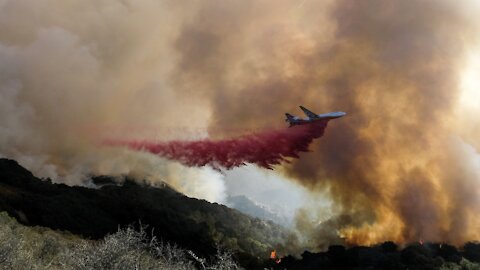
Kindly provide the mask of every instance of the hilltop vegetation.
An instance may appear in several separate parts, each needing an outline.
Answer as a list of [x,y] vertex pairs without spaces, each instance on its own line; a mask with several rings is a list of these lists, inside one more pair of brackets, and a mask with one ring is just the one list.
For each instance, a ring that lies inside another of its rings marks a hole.
[[121,185],[104,185],[100,190],[81,187],[72,187],[61,184],[53,184],[48,180],[40,180],[14,161],[0,158],[0,211],[5,211],[25,225],[37,225],[70,232],[90,239],[101,239],[107,235],[116,233],[119,228],[134,224],[138,230],[139,222],[153,228],[153,236],[163,241],[174,243],[185,249],[191,250],[200,257],[208,258],[216,254],[218,244],[233,252],[237,261],[247,268],[259,268],[261,263],[275,246],[288,238],[288,233],[281,227],[273,223],[250,217],[225,206],[187,197],[167,187],[159,188],[138,184],[128,179]]
[[40,180],[12,160],[0,159],[0,212],[0,253],[0,269],[216,269],[273,269],[460,269],[480,269],[480,243],[468,243],[459,249],[450,245],[430,243],[409,245],[402,249],[390,241],[373,247],[356,247],[330,246],[327,251],[315,253],[306,251],[298,258],[289,256],[268,260],[270,253],[276,247],[293,245],[291,235],[281,227],[272,222],[250,217],[227,207],[187,197],[166,186],[158,188],[140,184],[127,179],[121,186],[108,177],[94,178],[102,187],[98,189],[53,184],[48,180]]

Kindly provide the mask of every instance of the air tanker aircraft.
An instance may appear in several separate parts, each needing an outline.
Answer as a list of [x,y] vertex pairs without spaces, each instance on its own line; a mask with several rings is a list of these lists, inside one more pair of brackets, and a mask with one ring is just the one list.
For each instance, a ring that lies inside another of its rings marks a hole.
[[300,106],[301,110],[304,112],[307,117],[305,118],[300,118],[296,116],[294,116],[288,113],[284,114],[286,115],[286,122],[289,122],[290,126],[291,127],[297,125],[302,125],[311,123],[323,120],[329,120],[342,117],[346,115],[346,113],[344,112],[333,112],[322,114],[316,114],[302,106]]

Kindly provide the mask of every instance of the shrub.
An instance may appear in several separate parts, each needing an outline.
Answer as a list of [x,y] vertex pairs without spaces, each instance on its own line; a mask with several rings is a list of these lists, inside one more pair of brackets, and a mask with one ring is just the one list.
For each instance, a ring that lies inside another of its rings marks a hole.
[[162,242],[148,235],[145,226],[140,226],[140,230],[135,230],[133,226],[129,226],[109,235],[98,241],[88,240],[83,239],[69,233],[57,232],[45,228],[35,227],[27,227],[19,224],[5,213],[0,213],[0,269],[68,269],[77,270],[100,269],[170,269],[175,270],[194,269],[217,270],[223,269],[231,270],[240,268],[233,259],[231,253],[218,248],[217,254],[210,260],[198,257],[191,251],[180,248],[173,244]]

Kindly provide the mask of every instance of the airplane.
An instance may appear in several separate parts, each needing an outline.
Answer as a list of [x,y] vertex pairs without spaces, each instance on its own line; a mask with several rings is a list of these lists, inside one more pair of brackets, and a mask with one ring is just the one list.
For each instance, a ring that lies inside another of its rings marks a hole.
[[286,122],[289,122],[290,126],[291,127],[297,125],[301,125],[308,124],[319,121],[327,121],[333,119],[342,117],[346,115],[346,113],[344,112],[333,112],[322,114],[316,114],[302,106],[300,106],[301,110],[304,112],[307,117],[305,118],[300,118],[296,116],[294,116],[288,113],[285,113],[286,117]]

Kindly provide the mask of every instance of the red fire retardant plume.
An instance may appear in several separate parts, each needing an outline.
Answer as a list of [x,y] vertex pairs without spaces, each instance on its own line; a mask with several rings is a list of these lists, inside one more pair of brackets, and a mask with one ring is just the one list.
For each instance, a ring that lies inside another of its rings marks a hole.
[[106,144],[117,146],[122,145],[134,150],[147,151],[169,159],[176,160],[188,166],[202,166],[209,165],[217,169],[224,168],[228,169],[250,163],[254,163],[265,168],[272,169],[273,165],[279,164],[289,158],[298,158],[299,152],[304,152],[308,151],[308,146],[314,139],[322,136],[327,125],[327,121],[319,121],[310,124],[295,126],[288,128],[251,134],[235,138],[215,141],[208,139],[193,141],[175,141],[161,142],[139,141],[111,141]]

